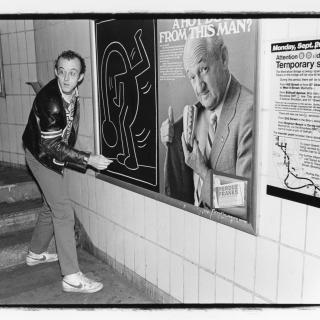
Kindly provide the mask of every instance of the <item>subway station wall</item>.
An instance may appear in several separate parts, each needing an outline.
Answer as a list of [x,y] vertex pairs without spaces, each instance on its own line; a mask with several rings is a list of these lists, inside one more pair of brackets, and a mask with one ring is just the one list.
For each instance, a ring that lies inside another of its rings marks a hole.
[[[320,38],[320,19],[263,19],[260,23],[258,75],[257,89],[259,93],[257,104],[259,110],[258,127],[258,176],[256,190],[258,194],[257,217],[257,236],[251,235],[100,180],[90,170],[84,175],[70,171],[70,190],[77,214],[93,244],[112,259],[176,300],[187,303],[320,303],[320,209],[266,195],[266,184],[268,177],[267,148],[261,148],[269,143],[269,112],[268,97],[270,93],[270,62],[267,57],[268,43],[275,40],[293,41],[299,38]],[[81,112],[79,147],[92,151],[94,142],[89,20],[38,20],[30,21],[0,21],[1,38],[7,93],[7,98],[0,98],[1,113],[0,122],[1,135],[0,146],[0,161],[24,164],[21,135],[34,94],[24,84],[26,79],[45,83],[53,77],[53,63],[56,56],[64,49],[75,49],[85,57],[88,69],[84,83],[80,86]],[[25,45],[21,45],[20,39],[25,39]]]

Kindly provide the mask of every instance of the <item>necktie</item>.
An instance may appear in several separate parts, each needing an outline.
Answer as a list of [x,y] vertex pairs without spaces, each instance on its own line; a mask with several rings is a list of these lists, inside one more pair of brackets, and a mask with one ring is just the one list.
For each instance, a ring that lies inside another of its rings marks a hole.
[[[216,130],[217,124],[217,116],[214,112],[210,115],[209,122],[208,131],[206,144],[205,151],[205,155],[207,159],[209,159]],[[202,185],[203,183],[199,176],[197,186],[195,193],[195,205],[199,207],[200,202],[200,198]]]
[[208,160],[209,159],[212,147],[212,145],[216,129],[217,125],[217,115],[214,113],[213,112],[210,116],[209,123],[207,139],[206,144],[206,149],[205,153]]

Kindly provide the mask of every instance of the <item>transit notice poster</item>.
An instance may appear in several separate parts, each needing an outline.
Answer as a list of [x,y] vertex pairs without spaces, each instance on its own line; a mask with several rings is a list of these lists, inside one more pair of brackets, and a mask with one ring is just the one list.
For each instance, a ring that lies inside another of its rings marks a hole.
[[272,195],[310,205],[320,207],[320,40],[304,40],[295,42],[275,43],[271,44],[271,94],[270,98],[271,108],[271,144],[268,179],[267,194]]

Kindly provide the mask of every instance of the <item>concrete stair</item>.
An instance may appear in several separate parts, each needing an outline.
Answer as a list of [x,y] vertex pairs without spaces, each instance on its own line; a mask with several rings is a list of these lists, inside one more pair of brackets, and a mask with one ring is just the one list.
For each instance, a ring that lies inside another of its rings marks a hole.
[[0,165],[0,215],[3,209],[3,204],[18,203],[16,202],[37,199],[42,198],[38,187],[31,177],[30,173],[26,169],[18,167],[5,167]]
[[61,305],[70,305],[79,308],[86,308],[91,305],[93,306],[97,305],[105,307],[111,306],[120,307],[123,305],[130,305],[134,304],[135,308],[139,305],[154,304],[155,302],[142,291],[133,286],[128,280],[117,273],[110,267],[82,249],[78,249],[78,256],[79,262],[82,272],[91,278],[100,281],[104,284],[103,290],[93,294],[66,293],[62,291],[61,284],[62,279],[58,262],[47,263],[29,267],[26,265],[21,265],[0,271],[0,309],[4,306],[34,306],[41,307]]
[[0,166],[0,270],[15,266],[24,263],[32,233],[37,217],[40,212],[49,209],[43,203],[40,191],[38,187],[27,170],[22,168]]
[[[129,281],[113,271],[111,267],[100,261],[82,249],[78,247],[78,256],[81,269],[88,277],[101,281],[105,285],[103,290],[92,295],[82,294],[66,293],[61,290],[61,283],[62,279],[58,262],[47,263],[30,267],[25,264],[25,259],[35,224],[39,213],[48,209],[43,203],[39,189],[27,170],[20,168],[4,167],[0,161],[0,308],[4,306],[31,306],[70,305],[74,306],[103,305],[136,304],[151,304],[155,303],[146,294],[132,285]],[[49,251],[54,251],[54,240],[49,246]]]

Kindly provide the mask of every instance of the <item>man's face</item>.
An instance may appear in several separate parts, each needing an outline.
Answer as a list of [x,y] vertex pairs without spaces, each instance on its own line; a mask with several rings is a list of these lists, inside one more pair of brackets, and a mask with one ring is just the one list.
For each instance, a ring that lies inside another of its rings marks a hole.
[[201,103],[204,107],[210,110],[214,110],[218,106],[221,101],[223,97],[226,86],[226,75],[227,77],[226,65],[221,57],[218,59],[212,56],[204,55],[197,61],[189,65],[186,71],[189,79],[194,90],[196,96]]
[[60,58],[57,65],[57,69],[55,69],[55,73],[57,77],[60,86],[63,93],[67,95],[71,95],[78,84],[83,78],[84,74],[80,74],[81,66],[80,60],[78,58],[74,58],[69,60],[64,58]]

